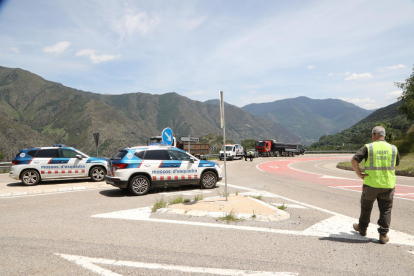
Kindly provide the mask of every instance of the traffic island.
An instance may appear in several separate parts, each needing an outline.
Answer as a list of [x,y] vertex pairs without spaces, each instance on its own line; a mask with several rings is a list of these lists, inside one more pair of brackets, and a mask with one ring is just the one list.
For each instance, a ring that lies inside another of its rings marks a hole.
[[276,207],[259,200],[246,196],[237,196],[228,196],[228,200],[224,197],[217,197],[177,204],[169,205],[165,208],[158,209],[157,213],[176,215],[182,215],[192,217],[208,217],[225,220],[227,218],[233,218],[236,220],[253,220],[265,222],[283,221],[290,218],[290,214]]

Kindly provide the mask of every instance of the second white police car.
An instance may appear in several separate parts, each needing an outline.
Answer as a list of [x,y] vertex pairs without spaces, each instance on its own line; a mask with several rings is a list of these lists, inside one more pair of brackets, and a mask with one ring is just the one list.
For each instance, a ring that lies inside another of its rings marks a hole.
[[24,185],[37,185],[41,180],[50,179],[83,178],[90,177],[92,181],[103,181],[107,168],[107,158],[91,157],[76,149],[71,147],[67,147],[62,144],[56,144],[52,147],[42,147],[19,150],[19,152],[12,161],[12,165],[9,176],[14,179],[21,180]]
[[200,185],[204,188],[211,189],[215,187],[217,182],[222,179],[222,171],[220,166],[213,162],[198,159],[184,151],[174,147],[163,145],[154,145],[150,146],[146,146],[127,148],[121,150],[109,161],[107,174],[105,178],[106,183],[113,185],[122,189],[128,189],[133,195],[146,195],[151,188],[181,185],[190,185],[195,184]]

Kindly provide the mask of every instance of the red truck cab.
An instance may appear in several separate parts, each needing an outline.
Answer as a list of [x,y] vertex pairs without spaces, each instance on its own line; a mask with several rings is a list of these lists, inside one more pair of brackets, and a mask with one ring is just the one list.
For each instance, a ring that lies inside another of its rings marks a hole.
[[256,144],[255,148],[258,152],[260,156],[266,155],[270,152],[271,148],[271,144],[270,141],[257,141]]

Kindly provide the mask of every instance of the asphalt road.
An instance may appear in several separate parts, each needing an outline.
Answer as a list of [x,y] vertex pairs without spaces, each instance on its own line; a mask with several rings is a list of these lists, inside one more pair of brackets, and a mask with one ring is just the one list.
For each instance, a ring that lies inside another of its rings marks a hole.
[[[350,159],[351,155],[308,155],[296,157],[258,158],[252,162],[241,160],[227,162],[227,192],[242,195],[255,195],[265,202],[286,205],[290,220],[275,222],[243,221],[226,223],[212,218],[156,214],[149,213],[146,207],[150,207],[161,198],[167,199],[182,195],[191,199],[201,194],[206,198],[224,194],[224,179],[214,190],[201,190],[196,186],[154,191],[143,197],[131,196],[126,192],[101,183],[97,184],[87,180],[43,182],[35,187],[27,187],[0,174],[0,275],[206,275],[240,275],[254,272],[261,275],[413,275],[414,267],[413,178],[398,177],[391,224],[390,243],[383,245],[379,244],[375,226],[370,226],[367,239],[352,230],[352,223],[357,221],[359,214],[360,187],[362,183],[352,172],[335,169],[335,164],[344,159]],[[375,224],[379,214],[375,206],[371,221]]]

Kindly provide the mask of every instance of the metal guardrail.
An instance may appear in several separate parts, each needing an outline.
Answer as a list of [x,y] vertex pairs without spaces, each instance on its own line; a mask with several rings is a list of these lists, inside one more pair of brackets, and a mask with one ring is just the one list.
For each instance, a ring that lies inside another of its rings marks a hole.
[[219,157],[219,154],[211,154],[205,155],[205,154],[203,155],[199,155],[201,160],[207,160],[207,159],[212,157],[217,158]]
[[[350,153],[354,154],[357,152],[355,151],[306,151],[305,154],[314,153],[314,154],[321,153],[333,153],[337,154],[346,153]],[[211,157],[219,158],[219,154],[209,154],[207,155],[199,155],[201,160],[206,160]]]
[[308,153],[355,153],[358,151],[306,151],[305,154]]
[[4,172],[9,171],[12,165],[12,162],[0,162],[0,172],[6,173]]

